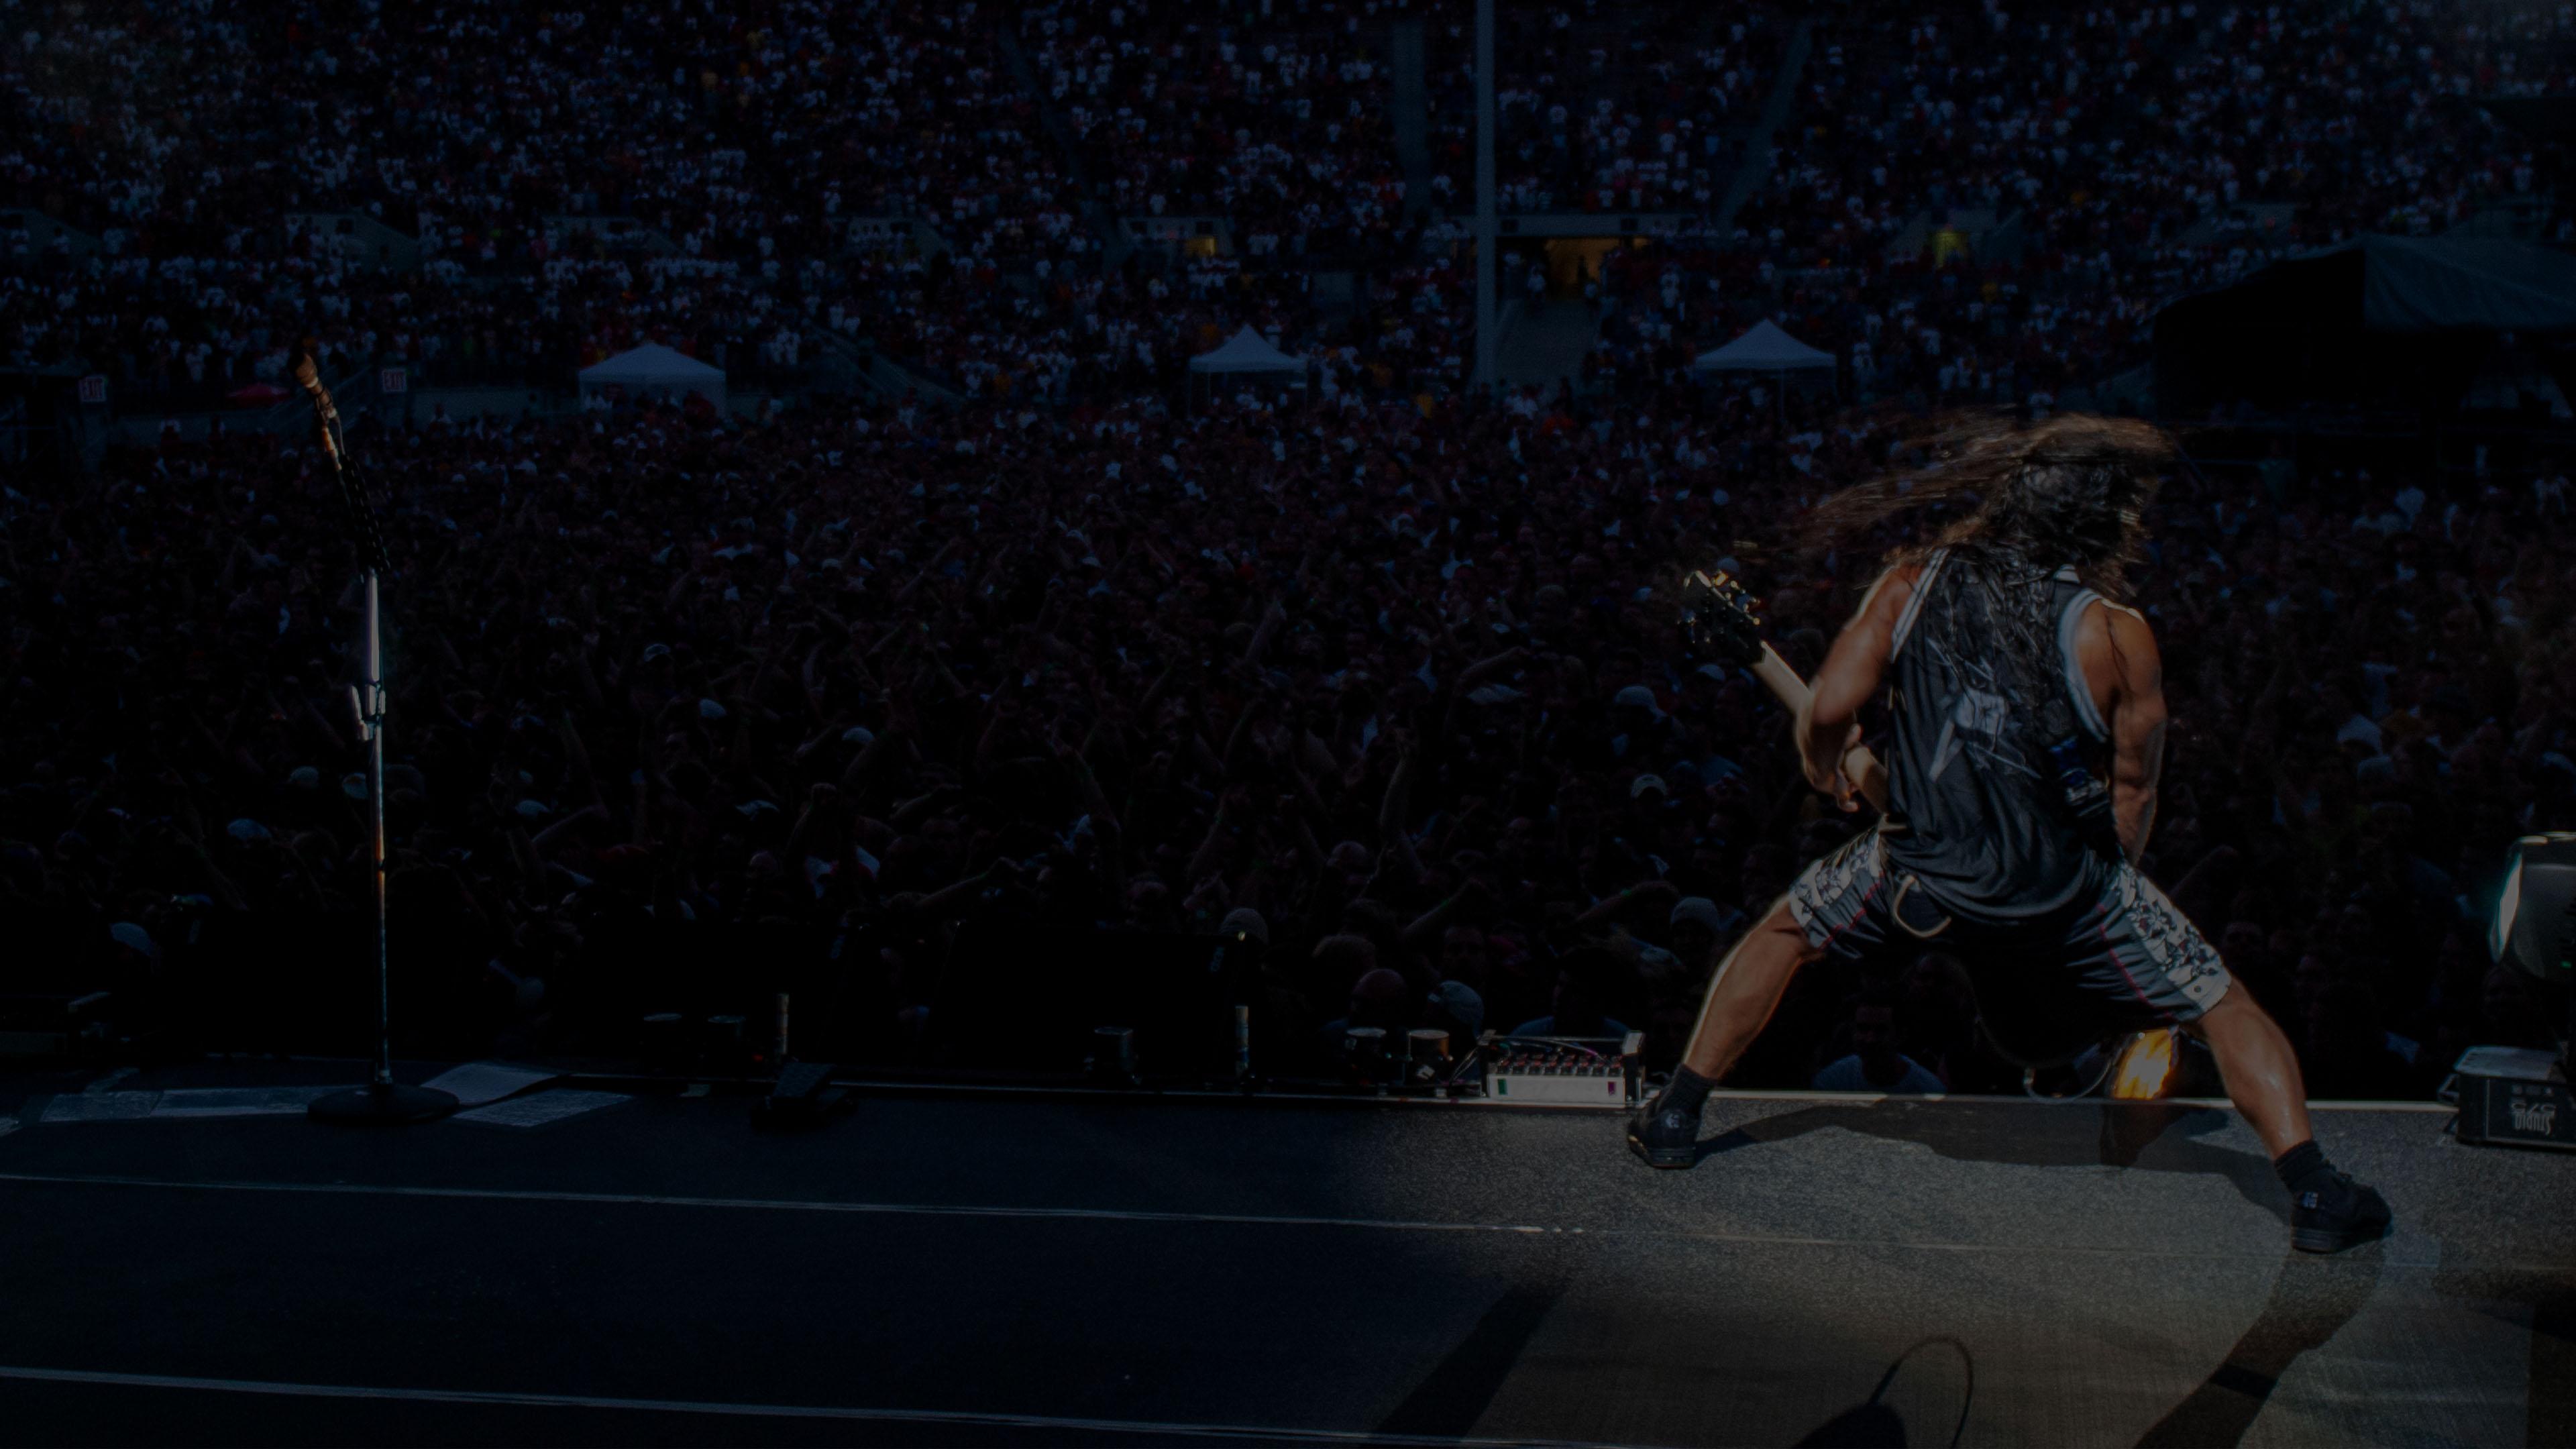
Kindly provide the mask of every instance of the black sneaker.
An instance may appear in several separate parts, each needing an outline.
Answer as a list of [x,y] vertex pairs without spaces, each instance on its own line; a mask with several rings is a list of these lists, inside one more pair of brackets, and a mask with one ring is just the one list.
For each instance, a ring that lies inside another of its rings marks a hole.
[[1651,1166],[1664,1169],[1689,1169],[1697,1162],[1698,1113],[1665,1107],[1665,1098],[1659,1094],[1629,1120],[1626,1139],[1632,1151]]
[[2302,1252],[2334,1253],[2387,1236],[2393,1224],[2393,1213],[2377,1190],[2355,1182],[2347,1173],[2335,1171],[2309,1189],[2293,1194],[2293,1246]]

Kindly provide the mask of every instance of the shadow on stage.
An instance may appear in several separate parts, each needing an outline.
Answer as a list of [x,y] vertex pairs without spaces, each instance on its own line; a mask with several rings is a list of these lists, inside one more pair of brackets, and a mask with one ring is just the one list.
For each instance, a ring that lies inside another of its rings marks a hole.
[[2228,1114],[2212,1108],[2163,1103],[2089,1101],[2057,1105],[2035,1118],[2021,1102],[1887,1100],[1808,1106],[1750,1122],[1700,1143],[1699,1160],[1833,1128],[1928,1147],[1942,1157],[1959,1161],[2047,1167],[2108,1166],[2146,1171],[2209,1175],[2227,1180],[2248,1203],[2288,1222],[2288,1202],[2270,1163],[2261,1156],[2224,1148],[2199,1140],[2226,1128]]

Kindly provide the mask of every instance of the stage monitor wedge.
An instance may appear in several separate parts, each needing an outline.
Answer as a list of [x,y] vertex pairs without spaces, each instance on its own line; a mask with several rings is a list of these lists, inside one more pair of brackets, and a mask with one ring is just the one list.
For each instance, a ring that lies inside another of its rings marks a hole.
[[2535,978],[2564,984],[2576,975],[2576,833],[2554,833],[2523,836],[2511,847],[2504,884],[2489,937],[2493,958]]

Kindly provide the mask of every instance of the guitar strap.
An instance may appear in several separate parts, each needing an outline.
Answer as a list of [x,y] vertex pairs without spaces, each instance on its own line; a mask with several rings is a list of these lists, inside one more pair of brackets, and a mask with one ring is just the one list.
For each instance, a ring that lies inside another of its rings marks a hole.
[[1920,880],[1910,871],[1905,873],[1891,902],[1890,912],[1897,924],[1917,939],[1931,940],[1947,932],[1954,919],[1934,902],[1928,891],[1920,890]]
[[2043,736],[2048,742],[2045,748],[2051,766],[2058,774],[2060,788],[2077,830],[2086,845],[2114,865],[2125,858],[2118,840],[2110,793],[2103,780],[2084,759],[2083,740],[2076,727],[2072,708],[2061,698],[2051,697],[2042,710]]

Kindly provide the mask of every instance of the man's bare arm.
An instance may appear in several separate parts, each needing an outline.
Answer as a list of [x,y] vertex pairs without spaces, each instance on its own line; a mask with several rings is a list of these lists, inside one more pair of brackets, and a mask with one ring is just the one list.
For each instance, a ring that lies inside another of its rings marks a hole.
[[2124,854],[2134,867],[2141,859],[2153,828],[2168,714],[2161,682],[2161,659],[2151,630],[2142,617],[2126,609],[2111,607],[2102,611],[2118,676],[2110,719],[2113,750],[2111,787],[2116,828]]
[[1816,788],[1833,796],[1844,810],[1856,809],[1853,798],[1857,785],[1844,768],[1843,760],[1858,738],[1858,714],[1877,690],[1890,658],[1896,623],[1910,598],[1917,569],[1906,567],[1883,574],[1852,620],[1838,636],[1812,682],[1809,700],[1799,713],[1796,738],[1807,777]]

